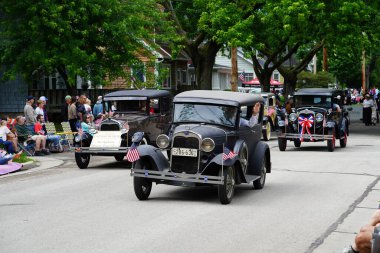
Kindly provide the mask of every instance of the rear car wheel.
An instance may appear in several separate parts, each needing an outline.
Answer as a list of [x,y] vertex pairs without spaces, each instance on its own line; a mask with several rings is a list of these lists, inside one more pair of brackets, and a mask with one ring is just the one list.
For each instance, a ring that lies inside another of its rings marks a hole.
[[266,130],[263,131],[263,138],[265,141],[269,141],[271,137],[271,125],[269,121],[266,124]]
[[138,177],[134,177],[133,184],[134,182],[134,190],[136,197],[140,200],[147,200],[151,192],[152,186],[152,182],[147,180],[146,178]]
[[329,152],[333,152],[335,148],[336,137],[335,136],[335,131],[333,130],[329,130],[329,135],[332,135],[332,139],[331,140],[327,140],[327,144],[328,150]]
[[347,138],[348,140],[347,135],[347,131],[345,131],[344,134],[344,138],[342,139],[341,137],[340,142],[340,146],[341,148],[345,148],[347,144]]
[[81,169],[85,169],[87,168],[90,161],[90,156],[89,154],[85,154],[75,153],[75,158],[77,166]]
[[279,150],[281,151],[285,151],[287,146],[287,140],[284,138],[278,138],[278,142]]
[[254,181],[253,184],[254,189],[263,189],[265,184],[266,178],[267,165],[266,164],[266,158],[264,155],[262,162],[262,164],[260,174],[260,179]]
[[294,146],[298,148],[301,146],[301,142],[300,139],[295,139],[294,142]]
[[232,200],[234,192],[235,182],[235,171],[233,166],[228,166],[230,167],[225,167],[224,170],[220,169],[219,174],[219,176],[223,176],[224,177],[224,181],[223,185],[218,185],[218,194],[221,204],[229,204]]
[[114,158],[117,159],[115,160],[120,162],[124,160],[124,156],[126,155],[122,154],[117,154],[119,155],[115,155]]

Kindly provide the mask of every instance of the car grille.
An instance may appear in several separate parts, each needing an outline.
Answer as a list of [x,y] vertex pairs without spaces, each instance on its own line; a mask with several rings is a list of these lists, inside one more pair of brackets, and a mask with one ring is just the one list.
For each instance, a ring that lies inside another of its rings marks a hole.
[[[184,172],[186,173],[193,174],[197,173],[198,169],[198,157],[173,156],[172,157],[172,171],[175,172],[180,173]],[[190,137],[176,136],[173,141],[173,147],[184,148],[199,149],[199,141],[198,139],[194,137]]]
[[120,130],[119,124],[113,123],[105,123],[101,125],[100,128],[101,131],[116,131]]

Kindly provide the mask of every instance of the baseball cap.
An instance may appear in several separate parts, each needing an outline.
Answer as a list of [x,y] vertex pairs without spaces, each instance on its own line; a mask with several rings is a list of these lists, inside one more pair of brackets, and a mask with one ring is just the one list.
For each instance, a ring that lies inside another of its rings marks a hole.
[[26,97],[26,100],[29,101],[33,99],[36,99],[32,96],[30,95]]
[[44,101],[48,101],[48,100],[45,96],[41,96],[39,99],[39,100]]
[[68,96],[65,96],[65,100],[70,100],[72,97],[70,95],[66,95]]

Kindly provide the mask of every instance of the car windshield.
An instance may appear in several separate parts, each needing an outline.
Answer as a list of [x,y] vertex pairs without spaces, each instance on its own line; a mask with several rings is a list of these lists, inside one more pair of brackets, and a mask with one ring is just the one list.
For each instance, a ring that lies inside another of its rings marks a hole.
[[145,100],[117,100],[115,101],[107,101],[105,110],[119,113],[137,113],[146,114],[147,110],[147,101]]
[[221,125],[229,126],[233,127],[235,125],[237,114],[237,107],[217,105],[202,104],[182,103],[176,103],[174,109],[174,123],[182,123],[186,122],[191,123],[205,123]]
[[305,107],[318,107],[331,108],[331,103],[332,101],[330,96],[325,96],[307,95],[304,95],[300,96],[294,96],[295,106],[296,108]]

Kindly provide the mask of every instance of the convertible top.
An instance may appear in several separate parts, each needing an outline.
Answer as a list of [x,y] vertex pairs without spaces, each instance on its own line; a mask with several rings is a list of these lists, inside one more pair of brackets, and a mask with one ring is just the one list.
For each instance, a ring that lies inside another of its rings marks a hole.
[[263,98],[260,95],[244,93],[239,92],[223,91],[199,90],[191,90],[193,91],[188,91],[180,93],[174,98],[173,102],[177,103],[181,102],[194,103],[217,104],[224,105],[236,106],[247,105],[247,106],[255,104],[257,102],[264,102]]
[[123,100],[120,98],[133,97],[141,97],[149,99],[150,98],[162,97],[166,96],[170,96],[170,92],[165,90],[143,89],[145,90],[122,90],[109,93],[104,96],[105,101],[117,99],[115,100]]
[[300,95],[318,95],[327,96],[331,96],[339,90],[324,88],[303,88],[305,89],[301,89],[294,93],[295,96]]

